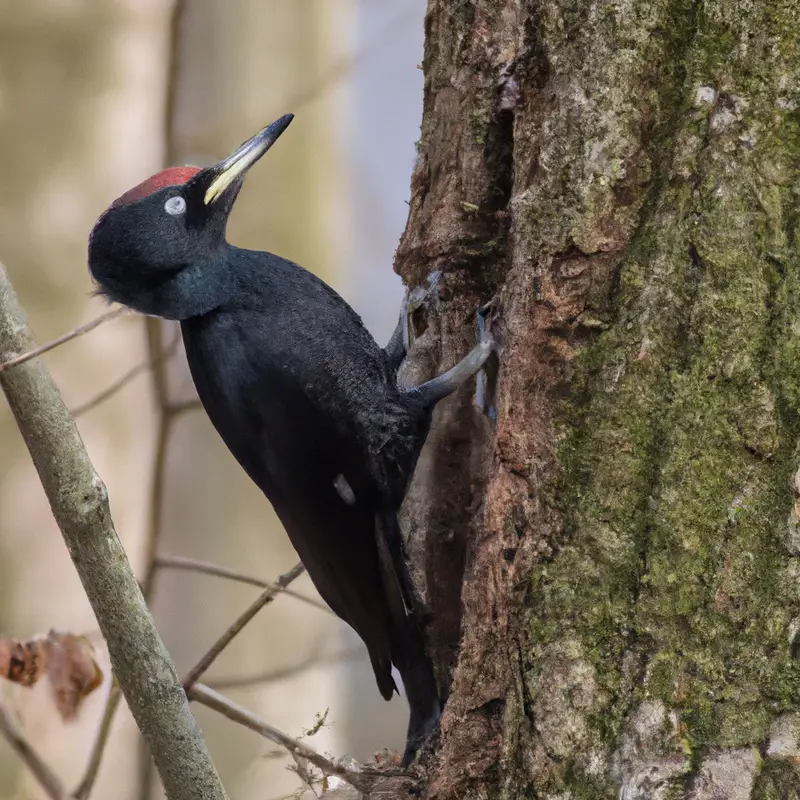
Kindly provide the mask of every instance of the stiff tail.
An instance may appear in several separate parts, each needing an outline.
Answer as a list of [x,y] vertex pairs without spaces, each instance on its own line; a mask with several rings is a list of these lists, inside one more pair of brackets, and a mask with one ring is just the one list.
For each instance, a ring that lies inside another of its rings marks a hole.
[[382,574],[392,618],[391,657],[401,676],[410,711],[406,745],[402,761],[404,767],[409,765],[424,742],[439,724],[441,705],[432,663],[428,654],[420,622],[420,606],[409,574],[404,544],[395,513],[389,510],[380,514],[376,522],[376,534]]
[[412,763],[417,753],[429,736],[438,726],[441,714],[441,705],[432,664],[427,651],[421,630],[414,615],[409,615],[406,619],[407,623],[404,630],[395,630],[392,643],[392,658],[400,673],[409,706],[409,722],[402,764],[405,768]]

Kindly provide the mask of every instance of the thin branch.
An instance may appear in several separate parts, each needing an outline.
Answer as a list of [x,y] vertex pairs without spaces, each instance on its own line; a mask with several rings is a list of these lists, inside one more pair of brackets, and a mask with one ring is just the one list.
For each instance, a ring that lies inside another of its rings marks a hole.
[[0,733],[25,764],[43,788],[50,800],[64,800],[65,791],[59,778],[36,752],[29,743],[11,717],[6,709],[0,706]]
[[[147,317],[145,323],[154,397],[158,412],[156,446],[151,471],[148,507],[148,525],[145,540],[144,575],[141,581],[142,592],[147,602],[151,603],[157,568],[156,557],[162,526],[169,443],[174,424],[181,413],[190,409],[190,404],[172,404],[170,400],[167,367],[162,337],[163,323],[158,319]],[[148,800],[152,796],[153,776],[153,763],[146,743],[140,740],[138,755],[138,800]],[[176,15],[184,6],[179,1],[175,10]]]
[[[0,382],[35,466],[69,552],[106,641],[116,675],[134,717],[149,746],[170,800],[225,800],[225,796],[199,728],[192,714],[169,654],[157,630],[115,530],[109,508],[107,490],[94,469],[76,427],[44,363],[39,358],[0,374]],[[6,271],[0,267],[0,363],[34,349],[34,342]]]
[[[149,358],[135,365],[108,387],[91,399],[71,410],[74,420],[99,406],[124,388],[137,377],[153,368],[154,362]],[[167,360],[175,354],[180,338],[179,333],[160,357]]]
[[101,722],[84,776],[79,785],[71,796],[76,800],[87,800],[93,788],[97,778],[105,749],[108,742],[114,718],[122,697],[122,693],[116,678],[112,672],[112,682]]
[[[144,574],[141,580],[142,593],[147,603],[151,603],[157,569],[156,560],[157,547],[161,532],[169,439],[176,416],[170,413],[168,407],[169,401],[168,384],[160,320],[148,317],[145,321],[149,359],[153,365],[151,372],[152,388],[158,411],[156,446],[151,470],[148,509],[148,525],[145,538]],[[151,800],[154,781],[153,761],[147,742],[139,739],[137,761],[138,800]]]
[[202,408],[200,400],[196,398],[188,399],[188,400],[172,402],[167,405],[166,410],[167,414],[171,417],[175,417],[189,411],[198,410]]
[[163,409],[169,405],[169,390],[167,369],[163,359],[166,351],[163,342],[163,323],[159,318],[151,317],[144,317],[146,330],[147,344],[152,366],[153,389],[157,405]]
[[183,686],[187,692],[207,670],[225,648],[245,626],[262,608],[273,600],[282,590],[305,571],[303,564],[299,563],[279,577],[275,584],[269,586],[225,632],[190,671],[183,680]]
[[327,664],[338,664],[360,660],[364,654],[363,647],[325,656],[320,655],[321,647],[315,646],[309,655],[291,665],[281,668],[264,671],[250,675],[225,677],[206,681],[207,685],[212,688],[218,690],[245,688],[263,683],[276,682],[297,676],[310,669]]
[[92,410],[102,404],[124,388],[137,377],[150,369],[150,360],[140,362],[125,373],[116,381],[91,399],[71,409],[71,413],[74,419],[76,419]]
[[284,747],[292,756],[309,762],[319,769],[326,775],[339,777],[360,791],[367,793],[373,788],[376,778],[385,776],[366,772],[357,772],[337,764],[306,745],[275,727],[248,710],[225,697],[202,683],[196,683],[188,692],[190,699],[208,707],[236,722],[258,733],[274,743]]
[[[274,585],[257,577],[246,575],[234,570],[211,563],[179,556],[168,556],[162,555],[156,557],[156,564],[158,568],[190,571],[222,578],[265,589]],[[283,588],[280,592],[328,613],[333,613],[326,604],[288,588]]]
[[168,61],[166,71],[166,82],[163,111],[163,138],[165,146],[165,165],[170,166],[178,159],[176,144],[175,127],[179,97],[180,79],[181,30],[187,5],[186,0],[173,0],[173,6],[169,24]]
[[10,358],[0,363],[0,373],[24,363],[57,347],[73,339],[88,333],[104,323],[128,312],[128,308],[118,307],[103,314],[93,320],[62,335],[51,341]]
[[149,359],[153,366],[151,372],[154,398],[158,411],[158,425],[156,439],[156,446],[151,473],[148,509],[149,517],[145,544],[144,575],[141,581],[143,594],[149,603],[152,599],[152,591],[156,568],[157,543],[160,536],[169,438],[171,433],[175,416],[169,412],[169,391],[160,320],[148,317],[145,321]]
[[[166,472],[166,458],[171,427],[178,414],[170,413],[166,369],[160,356],[163,351],[160,320],[150,319],[146,323],[150,359],[153,363],[153,388],[159,411],[157,440],[151,477],[149,521],[145,546],[144,574],[142,585],[145,598],[150,603],[157,569],[155,562],[162,517],[163,483]],[[171,165],[176,156],[174,144],[174,130],[179,89],[181,42],[181,30],[187,5],[185,0],[173,0],[169,22],[163,115],[163,139],[165,150],[165,166]],[[138,779],[137,792],[138,800],[149,800],[152,796],[153,782],[153,766],[146,744],[140,740],[138,750]]]

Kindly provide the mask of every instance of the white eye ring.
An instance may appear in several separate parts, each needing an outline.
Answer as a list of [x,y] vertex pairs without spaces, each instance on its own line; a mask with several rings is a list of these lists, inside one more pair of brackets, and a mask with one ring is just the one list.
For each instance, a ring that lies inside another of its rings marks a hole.
[[186,202],[184,198],[180,196],[174,196],[165,201],[164,209],[169,215],[177,216],[186,212]]

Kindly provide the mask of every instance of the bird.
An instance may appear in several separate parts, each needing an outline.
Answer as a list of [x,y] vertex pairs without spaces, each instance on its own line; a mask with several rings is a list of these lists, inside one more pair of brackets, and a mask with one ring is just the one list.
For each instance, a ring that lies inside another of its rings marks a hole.
[[413,388],[401,386],[397,376],[408,347],[408,320],[402,315],[388,345],[381,349],[350,305],[325,282],[299,265],[271,253],[238,248],[226,240],[226,222],[248,171],[273,145],[294,119],[289,113],[258,132],[226,158],[210,167],[172,167],[161,171],[119,196],[98,219],[89,235],[88,267],[99,294],[141,313],[179,322],[190,372],[206,415],[241,467],[269,500],[320,596],[364,641],[381,695],[388,701],[397,690],[391,667],[398,669],[409,705],[409,720],[402,766],[408,767],[441,720],[442,700],[424,636],[419,598],[411,579],[398,512],[428,432],[435,404],[478,372],[494,348],[488,331],[464,359],[444,374]]

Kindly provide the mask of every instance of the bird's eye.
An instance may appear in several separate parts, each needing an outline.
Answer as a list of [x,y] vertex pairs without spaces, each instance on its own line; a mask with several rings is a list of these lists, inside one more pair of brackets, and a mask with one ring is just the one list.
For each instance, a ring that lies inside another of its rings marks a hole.
[[186,210],[186,202],[184,198],[180,196],[173,196],[167,200],[164,206],[165,211],[169,214],[175,216],[183,214]]

